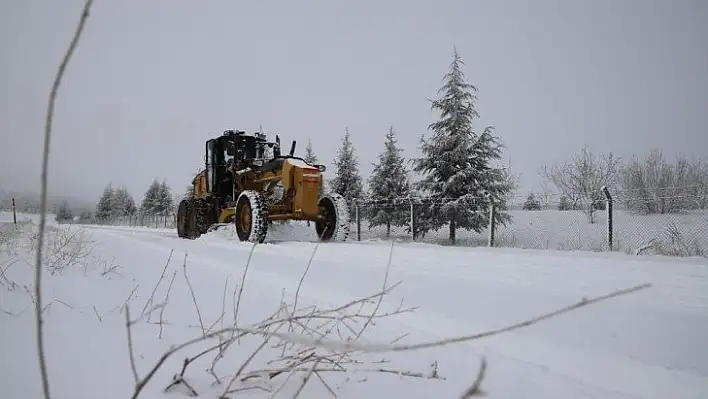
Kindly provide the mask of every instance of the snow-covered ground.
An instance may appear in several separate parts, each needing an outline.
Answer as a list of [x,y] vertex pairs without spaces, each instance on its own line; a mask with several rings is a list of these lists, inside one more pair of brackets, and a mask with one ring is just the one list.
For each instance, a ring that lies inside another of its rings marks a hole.
[[[343,364],[351,373],[337,371],[326,349],[294,355],[297,349],[270,348],[280,340],[274,336],[239,375],[259,377],[235,382],[230,389],[254,386],[276,389],[287,379],[287,372],[268,378],[254,370],[283,370],[294,357],[300,359],[304,371],[291,377],[277,397],[292,397],[315,362],[302,359],[321,359],[300,397],[331,397],[330,388],[340,397],[454,398],[468,388],[477,376],[482,355],[488,363],[481,387],[489,398],[707,398],[708,389],[708,259],[638,256],[615,253],[567,252],[493,248],[443,247],[419,243],[350,242],[315,245],[311,229],[294,225],[269,233],[268,243],[254,247],[237,241],[229,231],[216,232],[194,241],[177,239],[174,230],[109,226],[57,226],[51,222],[47,260],[55,274],[44,273],[45,333],[50,385],[54,398],[129,398],[134,389],[124,305],[129,307],[131,319],[139,319],[144,307],[145,316],[130,327],[136,372],[141,380],[170,347],[203,335],[201,324],[214,330],[232,326],[238,301],[238,326],[253,326],[275,313],[282,302],[291,305],[309,259],[315,254],[299,292],[297,308],[315,305],[323,311],[381,291],[391,254],[388,283],[402,282],[384,297],[379,313],[394,312],[401,305],[417,310],[375,319],[360,339],[364,343],[388,343],[406,333],[395,345],[437,340],[499,328],[615,290],[651,282],[653,287],[581,308],[525,328],[482,339],[411,351],[351,354]],[[36,398],[41,396],[35,344],[32,274],[35,223],[23,224],[18,232],[8,222],[7,214],[0,214],[0,383],[3,398]],[[235,372],[265,340],[253,334],[233,344],[214,370],[222,384],[206,371],[217,352],[209,353],[188,366],[184,379],[203,397],[219,397]],[[140,397],[186,397],[185,385],[163,392],[186,359],[219,342],[215,340],[181,349],[157,370]],[[307,330],[316,335],[317,323],[342,321],[328,338],[356,335],[366,320],[352,324],[350,318],[359,309],[350,307],[336,320],[311,320]],[[264,390],[250,389],[231,397],[269,397]],[[431,379],[405,375],[419,372],[428,377],[434,368],[440,378]],[[240,284],[246,263],[245,285]],[[404,374],[378,372],[379,368]]]
[[[606,213],[602,211],[595,212],[594,223],[590,224],[583,211],[559,211],[551,209],[534,211],[511,210],[512,222],[505,226],[499,226],[496,231],[495,246],[508,248],[561,250],[568,251],[607,251],[607,236]],[[708,211],[696,211],[672,214],[640,215],[617,209],[614,213],[614,247],[616,251],[633,254],[642,247],[642,254],[654,254],[658,253],[685,256],[708,255]],[[142,225],[150,227],[174,227],[174,217],[151,216],[141,219],[137,217],[126,217],[104,222],[101,224],[128,225]],[[456,246],[486,246],[488,241],[488,230],[478,233],[458,229]],[[360,234],[362,241],[385,239],[385,226],[369,227],[366,219],[362,217]],[[448,244],[448,227],[444,226],[440,230],[430,232],[416,241],[444,245]],[[412,240],[405,227],[393,226],[391,232],[391,238],[404,242]],[[350,228],[355,235],[357,225],[353,220]],[[362,214],[368,210],[364,206]]]
[[[602,211],[595,212],[594,223],[590,223],[583,211],[539,210],[535,211],[511,210],[512,221],[506,226],[498,226],[494,244],[499,247],[577,251],[605,251],[607,247],[607,228],[606,213]],[[646,215],[635,214],[622,210],[615,210],[613,219],[614,245],[616,250],[630,254],[652,242],[663,243],[668,253],[676,247],[678,252],[693,255],[701,253],[708,255],[708,211],[694,211],[685,213]],[[458,229],[457,234],[457,246],[487,246],[488,230],[478,233]],[[437,231],[430,232],[418,241],[431,243],[446,244],[448,239],[448,229],[446,225]],[[385,226],[369,227],[363,219],[361,234],[362,240],[382,238],[385,232]],[[403,227],[393,227],[391,235],[398,239],[411,240]],[[672,232],[678,232],[679,238]]]

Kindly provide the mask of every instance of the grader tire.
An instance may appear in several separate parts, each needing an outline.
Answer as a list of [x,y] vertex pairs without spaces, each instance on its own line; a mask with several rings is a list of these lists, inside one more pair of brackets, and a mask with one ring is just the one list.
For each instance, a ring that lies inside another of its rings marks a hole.
[[349,208],[347,202],[341,195],[334,193],[330,193],[321,197],[318,203],[319,207],[319,213],[322,218],[315,223],[316,232],[318,237],[321,241],[346,241],[350,233],[350,227]]
[[268,209],[264,196],[258,192],[251,190],[244,190],[238,197],[235,211],[234,220],[236,231],[240,241],[255,243],[263,243],[266,237],[268,228]]

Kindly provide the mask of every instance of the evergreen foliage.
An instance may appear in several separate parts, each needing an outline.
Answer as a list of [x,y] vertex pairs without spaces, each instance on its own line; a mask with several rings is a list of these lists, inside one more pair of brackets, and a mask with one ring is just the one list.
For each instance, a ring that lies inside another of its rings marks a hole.
[[404,159],[399,153],[403,150],[398,148],[394,130],[392,126],[387,133],[383,151],[379,155],[379,162],[375,164],[369,180],[369,198],[371,204],[366,215],[370,227],[386,225],[386,237],[390,236],[391,226],[404,226],[409,224],[410,214],[409,208],[400,202],[403,197],[410,196],[410,185],[408,181],[407,172],[404,166]]
[[112,216],[132,216],[137,212],[137,208],[135,202],[133,198],[125,186],[121,186],[115,190],[111,199]]
[[168,215],[174,212],[174,202],[170,188],[166,181],[158,182],[155,178],[145,193],[141,206],[141,211],[143,214],[156,215]]
[[319,161],[313,150],[311,140],[308,139],[308,143],[305,149],[305,154],[303,158],[305,161],[311,164],[315,164]]
[[113,198],[115,191],[110,183],[105,187],[97,205],[96,213],[96,217],[98,220],[111,218],[113,214]]
[[342,141],[342,145],[338,151],[334,164],[336,168],[335,177],[330,180],[330,187],[332,192],[342,195],[350,204],[353,199],[361,199],[363,196],[363,190],[362,179],[359,173],[358,164],[358,160],[354,152],[354,147],[350,140],[350,135],[347,128]]
[[[303,159],[308,163],[313,165],[318,164],[319,160],[313,150],[311,140],[308,139],[308,143],[305,149],[305,153]],[[320,185],[319,190],[319,196],[322,197],[324,193],[324,179],[322,184]]]
[[69,222],[73,221],[74,217],[71,209],[65,200],[59,207],[57,211],[55,219],[58,223]]
[[[497,137],[492,134],[493,130],[491,126],[486,127],[480,135],[475,132],[472,125],[474,119],[479,117],[475,105],[477,88],[465,82],[465,77],[462,71],[463,61],[455,49],[453,59],[449,71],[444,77],[444,84],[438,91],[440,98],[432,101],[432,109],[440,111],[440,119],[429,126],[433,136],[429,139],[421,136],[421,145],[422,157],[416,160],[414,170],[426,175],[418,185],[427,195],[426,207],[431,208],[421,213],[421,220],[424,216],[430,220],[422,221],[431,229],[437,229],[449,223],[449,236],[451,243],[455,243],[455,234],[457,227],[480,232],[489,225],[489,207],[491,202],[502,203],[512,188],[502,169],[493,168],[490,163],[501,158],[502,145]],[[512,218],[501,208],[495,218],[495,222],[504,224]]]
[[534,193],[529,193],[526,200],[523,205],[522,208],[524,210],[541,210],[541,203],[536,197]]

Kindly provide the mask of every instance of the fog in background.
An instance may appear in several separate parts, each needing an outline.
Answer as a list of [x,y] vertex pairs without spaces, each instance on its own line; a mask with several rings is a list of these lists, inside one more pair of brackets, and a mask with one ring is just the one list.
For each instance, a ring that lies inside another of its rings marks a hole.
[[[152,178],[164,179],[180,194],[203,161],[204,141],[232,127],[252,131],[262,125],[267,134],[280,134],[287,151],[290,140],[297,140],[299,156],[310,138],[315,152],[329,168],[348,126],[365,179],[382,148],[386,129],[393,124],[406,156],[418,156],[418,138],[437,117],[426,98],[434,98],[456,48],[465,60],[467,80],[479,88],[477,107],[481,117],[476,129],[493,124],[505,144],[504,159],[521,178],[520,194],[540,188],[539,167],[566,160],[587,143],[593,151],[613,151],[624,159],[660,146],[670,157],[679,152],[708,158],[708,2],[701,0],[503,1],[437,0],[277,1],[96,0],[82,39],[60,89],[51,152],[50,193],[97,201],[106,183],[125,184],[139,203]],[[6,190],[39,192],[42,135],[49,88],[79,18],[83,0],[0,1],[0,187]]]

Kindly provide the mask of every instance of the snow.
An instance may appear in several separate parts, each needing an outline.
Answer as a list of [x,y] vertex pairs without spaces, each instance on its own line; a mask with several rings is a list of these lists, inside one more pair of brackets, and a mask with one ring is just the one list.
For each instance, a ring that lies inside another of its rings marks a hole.
[[[488,365],[482,388],[488,398],[708,398],[708,259],[636,256],[619,253],[561,252],[516,249],[443,247],[416,242],[394,245],[388,283],[401,282],[382,302],[382,311],[392,311],[401,304],[418,307],[417,311],[379,319],[364,333],[365,342],[385,343],[407,332],[398,344],[428,341],[494,329],[618,289],[651,282],[652,288],[588,306],[517,331],[474,341],[414,351],[372,354],[364,359],[391,361],[376,367],[426,373],[435,360],[443,380],[402,377],[392,374],[355,374],[347,384],[343,373],[322,374],[341,398],[401,396],[406,398],[457,397],[475,380],[481,356],[486,356]],[[266,243],[252,248],[252,244],[238,242],[233,232],[222,229],[192,241],[177,238],[174,230],[115,226],[58,226],[49,217],[50,252],[71,253],[73,246],[52,247],[52,239],[76,231],[90,254],[74,259],[60,274],[44,273],[45,341],[52,398],[123,398],[131,396],[134,383],[130,365],[123,304],[128,302],[132,319],[138,318],[167,263],[164,281],[158,287],[152,307],[164,301],[170,280],[175,276],[164,312],[160,338],[160,309],[153,311],[150,322],[135,323],[131,330],[138,374],[142,378],[169,347],[201,335],[198,316],[182,270],[186,252],[187,273],[205,326],[213,324],[222,312],[226,284],[226,326],[231,318],[231,297],[253,248],[239,313],[239,325],[261,321],[276,310],[282,296],[291,302],[305,268],[316,247],[314,228],[303,223],[282,223],[270,230]],[[0,288],[0,383],[5,398],[34,398],[42,396],[37,365],[32,298],[32,237],[37,225],[25,222],[15,234],[7,213],[0,214],[0,271],[5,271]],[[320,244],[301,288],[298,306],[336,306],[379,291],[384,279],[391,243],[370,241]],[[184,349],[168,359],[146,386],[141,398],[186,397],[184,387],[163,393],[186,356],[196,355],[198,348]],[[187,371],[188,381],[201,397],[216,398],[223,390],[205,370],[212,357]],[[228,353],[218,369],[221,376],[232,374],[261,342],[253,338],[244,340]],[[332,397],[323,384],[313,377],[301,396],[311,398]],[[303,379],[296,376],[277,397],[291,397]],[[248,389],[233,397],[269,397],[267,392]],[[267,355],[255,358],[249,369],[264,368]],[[281,353],[275,348],[267,356]]]
[[288,158],[287,161],[288,162],[292,164],[294,166],[307,169],[317,169],[317,168],[313,166],[302,160],[294,158]]
[[[607,246],[606,232],[607,228],[605,211],[598,211],[595,215],[595,223],[589,223],[584,211],[560,211],[551,209],[534,211],[518,210],[508,211],[512,218],[511,222],[505,226],[496,226],[495,246],[504,247],[542,249],[570,251],[604,251]],[[673,214],[639,215],[620,210],[614,210],[614,229],[615,249],[630,254],[653,240],[671,241],[667,231],[669,226],[675,225],[682,234],[687,245],[696,245],[708,254],[708,211],[698,211]],[[479,234],[459,229],[456,233],[457,245],[464,246],[487,246],[488,229]],[[443,244],[448,240],[448,230],[446,225],[438,230],[429,232],[419,241]],[[369,228],[366,220],[362,220],[361,227],[362,240],[375,239],[384,235],[386,228],[378,227]],[[406,227],[394,226],[390,235],[399,239],[410,240],[410,235],[406,231]],[[403,204],[400,208],[406,208],[408,204]]]

